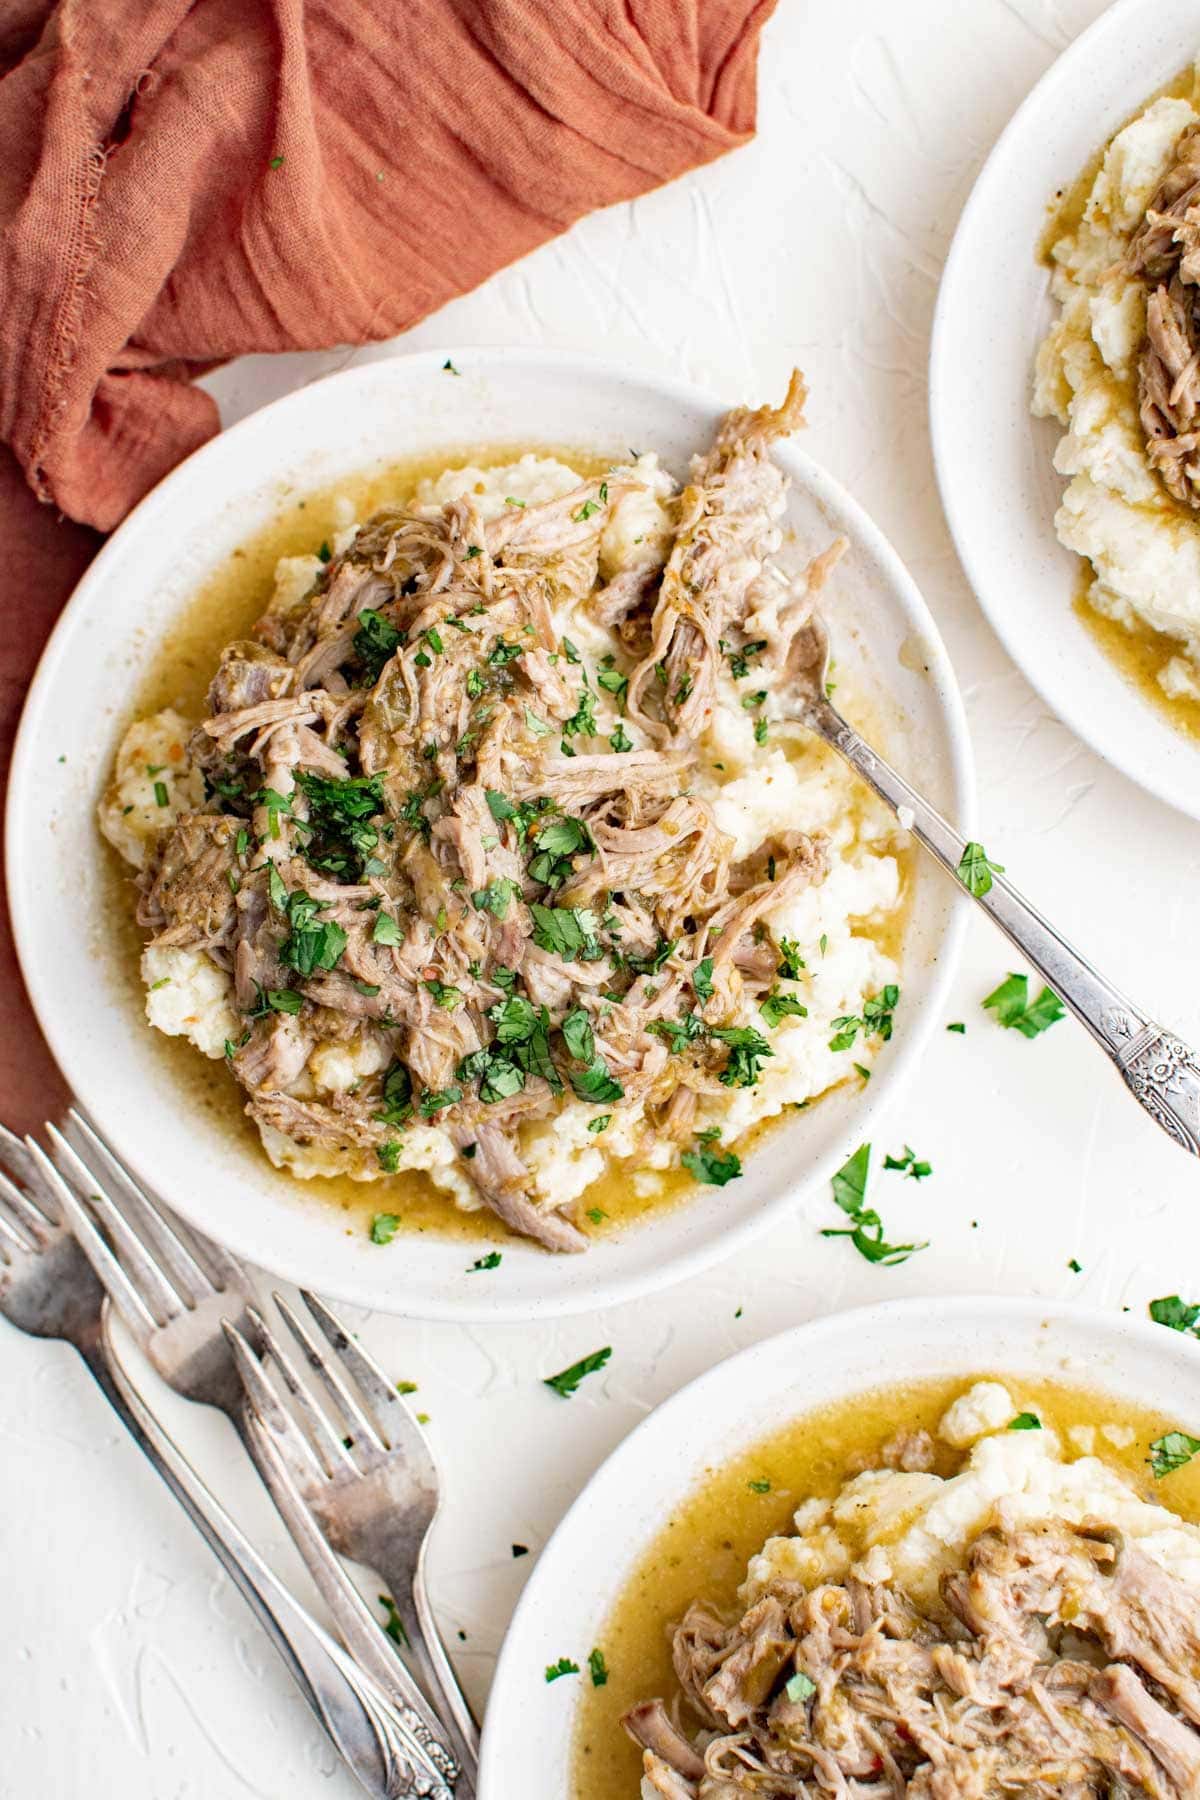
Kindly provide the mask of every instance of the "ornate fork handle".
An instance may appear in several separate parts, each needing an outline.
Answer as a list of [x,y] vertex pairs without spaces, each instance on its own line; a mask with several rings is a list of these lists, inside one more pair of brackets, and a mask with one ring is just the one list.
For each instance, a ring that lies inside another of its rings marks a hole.
[[101,1345],[84,1359],[119,1417],[217,1556],[267,1632],[341,1756],[366,1792],[381,1800],[412,1800],[417,1794],[435,1800],[451,1800],[449,1790],[416,1768],[402,1728],[381,1691],[318,1626],[265,1565],[144,1403],[123,1367],[113,1344],[106,1303]]
[[[1148,1018],[1077,952],[1003,875],[994,874],[988,894],[972,896],[1051,987],[1112,1060],[1135,1098],[1165,1132],[1192,1155],[1200,1155],[1200,1062],[1186,1042]],[[866,743],[823,695],[813,695],[805,704],[800,719],[833,746],[955,879],[967,842],[891,765]]]

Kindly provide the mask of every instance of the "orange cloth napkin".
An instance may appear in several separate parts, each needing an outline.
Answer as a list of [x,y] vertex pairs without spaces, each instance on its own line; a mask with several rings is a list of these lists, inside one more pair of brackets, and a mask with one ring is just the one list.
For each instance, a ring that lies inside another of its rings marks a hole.
[[[389,338],[597,207],[633,197],[743,142],[754,127],[757,37],[773,0],[62,0],[9,0],[0,10],[0,533],[8,593],[0,642],[0,756],[5,774],[19,706],[52,619],[105,532],[174,464],[219,429],[215,406],[192,378],[230,356]],[[0,1118],[28,1129],[61,1103],[62,1087],[24,1004],[5,922],[0,949]]]

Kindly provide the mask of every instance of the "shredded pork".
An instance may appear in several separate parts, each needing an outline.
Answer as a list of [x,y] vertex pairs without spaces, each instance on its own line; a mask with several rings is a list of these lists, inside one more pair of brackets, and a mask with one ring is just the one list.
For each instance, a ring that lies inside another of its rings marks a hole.
[[1200,319],[1200,127],[1190,125],[1176,144],[1175,163],[1156,191],[1131,242],[1126,261],[1129,273],[1141,278],[1147,286],[1146,333],[1138,364],[1139,409],[1150,463],[1174,498],[1193,509],[1200,509]]
[[[255,1122],[321,1154],[331,1169],[375,1157],[386,1171],[397,1140],[415,1122],[446,1129],[475,1192],[514,1230],[557,1252],[582,1249],[587,1240],[566,1212],[535,1201],[517,1133],[522,1123],[551,1116],[568,1093],[607,1108],[642,1102],[650,1133],[685,1134],[696,1094],[741,1084],[757,1050],[736,1041],[739,1006],[771,990],[780,957],[761,915],[827,871],[825,842],[798,829],[741,865],[706,802],[688,790],[698,739],[713,713],[719,660],[746,645],[745,619],[786,580],[773,566],[786,484],[769,446],[802,423],[803,385],[795,375],[782,408],[730,413],[709,453],[695,459],[669,552],[604,585],[597,576],[600,535],[636,480],[614,475],[484,522],[468,495],[431,517],[393,505],[373,515],[302,597],[273,604],[248,637],[225,648],[188,755],[205,776],[209,802],[163,834],[141,877],[139,918],[157,944],[200,950],[231,975],[245,1029],[226,1051]],[[601,663],[601,686],[628,697],[623,711],[638,740],[598,735],[594,686],[552,617],[566,602],[619,629],[628,653]],[[820,558],[810,583],[794,583],[773,637],[753,644],[757,668],[782,676],[826,569]],[[303,1088],[307,1053],[333,1038],[360,1057],[362,1076],[332,1097]]]
[[1001,1502],[999,1523],[976,1539],[961,1570],[943,1576],[940,1608],[920,1612],[898,1586],[855,1579],[806,1590],[797,1583],[768,1590],[733,1624],[701,1604],[693,1605],[673,1634],[673,1657],[682,1702],[673,1718],[659,1700],[632,1709],[623,1723],[644,1752],[644,1793],[680,1800],[838,1796],[845,1800],[995,1800],[1012,1795],[1193,1800],[1200,1792],[1200,1633],[1194,1592],[1101,1524],[1006,1523]]

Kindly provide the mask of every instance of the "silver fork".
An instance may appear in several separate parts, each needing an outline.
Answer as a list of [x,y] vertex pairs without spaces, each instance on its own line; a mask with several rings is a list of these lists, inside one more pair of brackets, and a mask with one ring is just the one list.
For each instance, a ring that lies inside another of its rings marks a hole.
[[[254,1290],[241,1266],[218,1246],[171,1220],[136,1183],[88,1123],[71,1110],[64,1133],[47,1124],[53,1160],[30,1138],[25,1143],[38,1174],[53,1194],[74,1237],[138,1343],[161,1377],[181,1395],[225,1411],[250,1449],[242,1384],[222,1327],[226,1319],[243,1331],[254,1330],[247,1304]],[[399,1794],[449,1800],[460,1771],[441,1724],[367,1609],[338,1561],[323,1541],[301,1546],[315,1581],[356,1664],[386,1696],[395,1717],[396,1756],[405,1764]]]
[[829,700],[830,645],[824,621],[815,613],[798,635],[788,669],[795,682],[793,721],[812,730],[837,751],[951,876],[955,877],[1057,994],[1115,1066],[1133,1096],[1165,1133],[1191,1154],[1200,1156],[1200,1057],[1183,1039],[1151,1018],[1102,975],[1020,893],[993,864],[980,868],[981,845],[972,845],[851,726]]
[[474,1774],[478,1764],[479,1730],[443,1645],[429,1601],[425,1573],[426,1546],[439,1506],[439,1474],[424,1434],[386,1375],[320,1298],[304,1290],[301,1297],[328,1344],[328,1349],[278,1292],[274,1304],[328,1401],[329,1416],[314,1402],[291,1355],[265,1322],[252,1314],[259,1346],[271,1359],[290,1395],[291,1408],[283,1405],[265,1374],[262,1359],[243,1332],[227,1329],[251,1403],[251,1423],[261,1443],[266,1444],[332,1547],[340,1554],[374,1569],[393,1594],[404,1630],[426,1676],[441,1695],[450,1713],[464,1764]]
[[76,1240],[64,1225],[44,1183],[42,1160],[0,1124],[0,1314],[17,1329],[34,1337],[67,1342],[75,1348],[110,1405],[226,1570],[280,1654],[306,1700],[360,1785],[378,1800],[401,1800],[410,1791],[390,1709],[384,1697],[274,1576],[162,1428],[110,1368],[105,1345],[108,1308],[103,1287]]

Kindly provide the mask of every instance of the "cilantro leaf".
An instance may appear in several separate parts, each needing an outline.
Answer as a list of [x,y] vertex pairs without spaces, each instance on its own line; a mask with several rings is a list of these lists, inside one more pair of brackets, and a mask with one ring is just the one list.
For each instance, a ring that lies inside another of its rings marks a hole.
[[761,1061],[775,1054],[765,1040],[753,1027],[711,1027],[711,1036],[729,1045],[729,1056],[726,1066],[717,1077],[723,1085],[734,1087],[749,1087],[755,1085],[759,1078]]
[[1185,1466],[1200,1449],[1200,1439],[1195,1438],[1180,1430],[1173,1430],[1153,1441],[1150,1446],[1150,1464],[1153,1476],[1157,1480]]
[[1007,1429],[1011,1431],[1042,1430],[1040,1418],[1034,1413],[1025,1411],[1018,1414],[1008,1425]]
[[1152,1320],[1179,1332],[1200,1335],[1196,1328],[1200,1317],[1200,1303],[1183,1302],[1177,1294],[1149,1301],[1148,1311]]
[[1004,873],[1004,866],[995,863],[989,859],[982,844],[970,840],[966,845],[955,872],[962,885],[975,897],[983,897],[992,889],[994,875]]
[[555,1663],[546,1667],[545,1672],[545,1682],[550,1683],[566,1675],[580,1673],[579,1665],[564,1656]]
[[594,1648],[589,1652],[588,1661],[589,1670],[593,1688],[604,1687],[608,1683],[609,1674],[604,1654],[600,1648]]
[[1043,987],[1035,1002],[1028,1003],[1028,978],[1023,974],[1012,973],[982,1002],[982,1006],[993,1011],[999,1024],[1004,1028],[1015,1029],[1028,1038],[1035,1038],[1065,1015],[1063,1003],[1049,987]]
[[597,936],[599,925],[594,913],[586,909],[549,907],[534,902],[530,909],[533,921],[533,939],[538,946],[567,960],[599,960],[604,953]]
[[584,1378],[603,1369],[612,1355],[612,1348],[608,1346],[586,1356],[555,1375],[544,1379],[543,1384],[551,1388],[562,1397],[569,1397],[575,1393]]
[[375,1214],[372,1221],[369,1234],[372,1244],[385,1245],[393,1241],[401,1221],[398,1215],[387,1213]]
[[703,1005],[711,998],[714,990],[713,981],[713,957],[707,956],[698,963],[693,971],[692,984],[697,997]]
[[377,681],[384,667],[407,639],[381,612],[368,608],[358,614],[358,629],[353,640],[353,649],[372,683]]
[[741,1175],[742,1171],[740,1160],[735,1153],[722,1151],[713,1145],[701,1144],[697,1150],[686,1152],[680,1158],[681,1163],[699,1182],[720,1187]]
[[784,1017],[793,1016],[804,1018],[808,1016],[808,1009],[796,997],[780,993],[776,988],[759,1003],[759,1010],[769,1027],[775,1028]]

